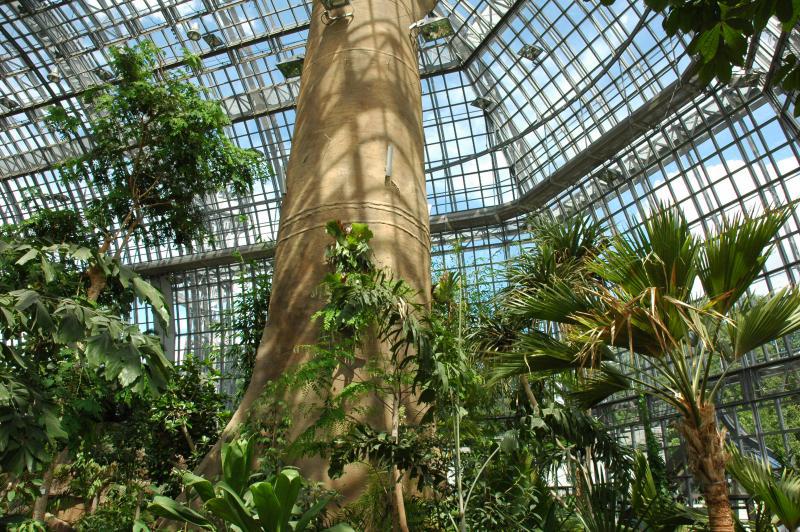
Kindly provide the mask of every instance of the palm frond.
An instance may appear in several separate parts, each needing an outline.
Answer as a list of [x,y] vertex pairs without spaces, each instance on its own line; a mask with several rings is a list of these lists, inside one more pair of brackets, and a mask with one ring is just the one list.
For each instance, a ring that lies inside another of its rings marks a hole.
[[699,276],[707,296],[713,302],[715,310],[725,315],[745,292],[760,273],[771,249],[770,244],[791,213],[791,206],[772,210],[758,217],[742,216],[738,215],[724,220],[722,229],[719,234],[706,240],[701,246]]
[[778,476],[772,471],[768,462],[743,456],[735,447],[729,446],[728,450],[731,455],[731,459],[727,465],[727,469],[732,475],[752,497],[764,503],[769,511],[776,516],[780,524],[784,525],[788,530],[795,530],[800,524],[800,475],[795,471],[787,469]]
[[564,262],[569,259],[581,260],[594,254],[605,242],[603,225],[594,221],[590,218],[577,216],[564,219],[557,219],[548,210],[528,220],[528,224],[535,244],[540,248],[547,248],[552,249],[558,262]]
[[736,360],[748,352],[769,342],[780,338],[800,329],[800,290],[796,288],[790,289],[786,288],[771,296],[746,302],[741,309],[735,310],[732,315],[728,327],[732,345],[732,355]]
[[536,372],[556,372],[579,367],[580,363],[578,357],[579,348],[573,345],[562,342],[540,331],[528,331],[520,336],[512,350],[504,352],[486,352],[489,368],[489,382],[493,384],[503,379]]
[[569,324],[576,323],[574,315],[594,308],[596,302],[586,291],[580,290],[568,282],[552,278],[550,282],[532,290],[520,290],[507,293],[502,299],[503,308],[510,314],[521,319],[549,321]]
[[590,375],[580,383],[580,387],[569,393],[570,398],[576,402],[583,408],[591,408],[597,405],[615,393],[629,389],[632,383],[627,376],[610,363],[603,363],[599,369],[591,371]]

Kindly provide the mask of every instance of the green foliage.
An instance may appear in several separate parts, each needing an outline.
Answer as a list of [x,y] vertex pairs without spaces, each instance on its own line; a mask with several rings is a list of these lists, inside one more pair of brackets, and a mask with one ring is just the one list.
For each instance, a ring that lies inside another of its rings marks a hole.
[[[305,453],[334,453],[331,474],[339,474],[346,463],[368,458],[389,467],[400,465],[394,460],[413,455],[416,438],[407,436],[402,443],[399,435],[400,411],[406,397],[410,397],[414,378],[414,352],[428,351],[428,331],[421,318],[424,309],[414,301],[415,293],[404,281],[394,279],[390,272],[375,267],[368,243],[373,235],[365,224],[344,225],[337,221],[327,223],[326,230],[334,240],[326,252],[326,259],[332,271],[325,276],[320,291],[329,298],[323,308],[313,316],[321,322],[321,342],[310,348],[314,355],[311,361],[298,368],[292,377],[292,386],[309,388],[323,398],[321,408],[314,413],[318,420],[298,438],[295,447]],[[361,422],[358,415],[365,413],[363,405],[370,401],[391,412],[395,422],[391,437],[384,431],[385,427],[372,427]],[[331,393],[333,382],[345,374],[344,383],[339,392]]]
[[794,530],[800,526],[800,473],[796,470],[785,468],[779,473],[773,472],[768,462],[744,456],[732,445],[728,449],[732,457],[727,466],[728,470],[738,483],[759,503],[763,505],[767,515],[765,519],[775,525],[781,525],[790,530]]
[[[226,376],[236,380],[236,399],[240,399],[249,385],[255,363],[256,353],[261,340],[266,322],[272,288],[271,283],[271,271],[256,272],[256,265],[252,263],[243,266],[238,282],[242,289],[241,293],[234,297],[232,305],[224,314],[221,321],[211,326],[213,330],[223,336],[218,358],[226,363]],[[224,334],[233,334],[225,338]]]
[[344,465],[361,462],[387,469],[393,465],[406,472],[410,478],[416,478],[418,488],[437,485],[446,480],[447,466],[438,450],[446,443],[411,428],[401,427],[397,438],[386,432],[378,430],[364,423],[353,425],[347,433],[335,438],[331,444],[328,474],[332,479],[343,475]]
[[[156,496],[149,510],[156,515],[172,520],[193,525],[201,529],[218,530],[217,521],[245,532],[281,532],[306,530],[315,518],[330,502],[330,498],[323,498],[301,514],[296,505],[303,483],[302,477],[296,469],[287,468],[278,473],[272,481],[251,482],[251,477],[255,448],[250,440],[240,439],[222,447],[222,467],[223,479],[215,484],[188,471],[183,473],[183,485],[201,499],[205,515],[167,497]],[[344,524],[330,529],[342,532],[352,530]]]
[[[572,266],[582,272],[552,273],[545,281],[512,285],[500,301],[501,309],[525,326],[519,328],[509,327],[511,338],[490,338],[490,344],[503,347],[501,354],[490,353],[490,362],[496,360],[495,379],[530,374],[531,378],[548,379],[554,372],[571,377],[559,383],[562,396],[587,409],[618,392],[632,389],[662,400],[680,413],[679,428],[687,442],[690,469],[702,487],[724,481],[724,435],[713,426],[714,402],[727,373],[746,352],[800,329],[800,299],[793,288],[757,300],[743,297],[760,272],[769,254],[772,240],[791,212],[789,207],[768,211],[760,216],[738,216],[723,221],[719,232],[699,241],[678,208],[661,208],[629,234],[613,236],[589,261]],[[615,504],[588,516],[584,526],[603,528],[619,523]],[[599,500],[611,497],[601,486]],[[699,298],[694,290],[701,284],[705,293]],[[593,508],[595,500],[583,500],[585,508]],[[712,371],[723,372],[714,381]],[[585,474],[577,481],[589,483]]]
[[[6,471],[20,472],[24,469],[34,471],[47,461],[50,446],[67,437],[62,422],[68,408],[57,400],[56,374],[67,366],[78,372],[92,372],[122,388],[128,388],[138,394],[157,393],[165,387],[171,366],[164,356],[159,339],[122,320],[118,308],[99,306],[86,300],[81,293],[80,272],[91,266],[102,268],[108,276],[149,303],[161,319],[169,319],[169,312],[160,293],[134,273],[106,256],[73,244],[53,244],[45,246],[0,239],[0,334],[5,340],[0,351],[0,461]],[[64,289],[77,287],[77,294],[67,294]]]
[[[569,326],[561,338],[552,338],[535,330],[521,334],[515,344],[520,348],[499,356],[502,376],[520,372],[587,367],[590,371],[575,397],[588,407],[625,388],[630,377],[645,392],[659,397],[689,417],[697,416],[699,402],[713,400],[718,388],[707,386],[712,363],[722,357],[732,364],[748,351],[800,328],[800,300],[792,288],[758,301],[739,300],[759,273],[770,248],[771,239],[789,215],[789,209],[772,210],[760,217],[732,218],[724,223],[721,232],[699,243],[691,233],[682,214],[676,208],[660,210],[629,236],[616,235],[597,258],[585,265],[590,275],[580,282],[568,284],[567,304],[559,308],[559,297],[553,297],[553,284],[510,292],[507,305],[527,320],[556,321]],[[612,364],[610,348],[617,347],[645,356],[654,364],[655,381],[644,382],[628,364]],[[691,292],[698,278],[707,292],[698,302]],[[577,311],[571,303],[579,297],[586,305]]]
[[[225,190],[241,195],[251,191],[253,183],[266,177],[267,169],[254,152],[236,147],[225,135],[224,128],[230,123],[219,103],[205,98],[201,88],[185,81],[178,72],[159,69],[160,56],[153,42],[146,41],[134,47],[112,47],[110,66],[117,80],[89,92],[85,98],[93,113],[78,117],[70,115],[60,106],[51,108],[47,119],[50,125],[65,138],[75,140],[87,134],[91,146],[86,152],[62,162],[58,168],[65,181],[84,182],[102,192],[86,206],[85,215],[90,225],[100,231],[106,245],[120,236],[124,244],[133,236],[148,245],[171,243],[189,247],[206,235],[207,210],[203,203],[206,196]],[[189,65],[199,66],[190,58]]]
[[194,466],[208,451],[215,442],[228,416],[226,408],[226,397],[217,390],[219,377],[219,373],[215,370],[211,359],[202,360],[189,354],[182,360],[181,364],[168,383],[165,391],[147,404],[137,405],[134,415],[149,418],[141,421],[142,430],[151,434],[152,469],[158,469],[161,464],[175,461],[181,455],[190,467]]
[[[744,68],[750,48],[772,17],[777,17],[784,32],[790,32],[800,19],[800,3],[793,0],[644,0],[647,7],[664,15],[663,26],[667,35],[686,34],[692,37],[688,50],[698,59],[700,66],[699,73],[702,83],[709,83],[714,77],[725,84],[731,80],[734,67]],[[781,85],[785,91],[796,92],[800,87],[800,66],[793,53],[779,59],[777,74],[772,81]],[[795,99],[795,115],[800,114],[800,100]],[[600,0],[604,5],[612,5],[616,0]]]

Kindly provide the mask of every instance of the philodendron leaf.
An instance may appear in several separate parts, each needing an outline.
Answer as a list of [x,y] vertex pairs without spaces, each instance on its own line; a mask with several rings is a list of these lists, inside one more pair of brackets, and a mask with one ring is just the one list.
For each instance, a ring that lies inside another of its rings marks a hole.
[[227,494],[222,497],[217,497],[209,500],[203,505],[206,509],[219,518],[238,527],[244,532],[258,532],[261,530],[256,521],[250,516],[248,511],[239,501]]
[[193,488],[201,498],[205,502],[215,497],[214,489],[211,483],[204,478],[185,470],[182,475],[182,480],[185,488]]
[[277,532],[280,521],[281,513],[281,505],[274,491],[273,485],[269,482],[259,482],[250,486],[250,491],[253,497],[253,502],[257,511],[262,529],[268,532]]
[[216,527],[200,514],[193,510],[177,502],[170,498],[162,496],[156,496],[148,508],[154,515],[181,522],[189,523],[203,529],[217,531]]
[[280,522],[282,527],[286,527],[291,517],[291,513],[302,486],[302,478],[296,469],[286,468],[279,473],[275,482],[274,490],[280,504],[281,510]]

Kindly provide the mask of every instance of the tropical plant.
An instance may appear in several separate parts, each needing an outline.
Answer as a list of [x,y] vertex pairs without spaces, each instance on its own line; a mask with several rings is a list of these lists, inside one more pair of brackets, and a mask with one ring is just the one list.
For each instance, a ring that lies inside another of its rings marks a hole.
[[[226,397],[217,390],[220,373],[214,368],[212,359],[202,360],[188,353],[183,359],[180,366],[168,383],[164,392],[149,404],[140,406],[148,409],[149,418],[148,429],[160,432],[160,438],[170,441],[168,447],[172,454],[171,458],[178,454],[187,459],[187,465],[192,466],[211,446],[224,425],[226,414]],[[183,440],[184,445],[179,445],[176,440]]]
[[220,321],[212,325],[212,330],[218,333],[221,338],[218,357],[226,367],[226,377],[235,381],[235,397],[238,401],[249,385],[255,363],[256,352],[261,340],[266,323],[271,291],[271,271],[258,271],[257,263],[251,262],[243,265],[238,278],[238,283],[241,288],[241,293],[234,297],[231,307],[225,311]]
[[[305,453],[328,453],[336,442],[336,437],[346,433],[350,427],[365,425],[359,415],[365,414],[365,404],[383,411],[389,419],[388,426],[378,426],[362,434],[375,434],[387,440],[388,447],[375,442],[377,446],[389,451],[384,457],[400,457],[402,417],[407,414],[407,404],[413,393],[415,360],[414,352],[427,351],[427,330],[423,322],[423,308],[415,301],[416,295],[409,285],[392,277],[391,272],[375,266],[369,242],[373,235],[366,224],[354,223],[347,226],[338,221],[330,221],[325,228],[334,241],[326,250],[326,260],[331,270],[323,279],[320,292],[328,298],[324,307],[313,316],[321,325],[320,344],[306,347],[312,351],[314,357],[296,370],[293,376],[293,386],[306,387],[322,398],[316,421],[297,439],[296,446]],[[408,530],[404,503],[401,463],[388,463],[393,481],[393,507],[397,526],[402,530]],[[339,453],[340,457],[358,457],[358,453]],[[334,384],[338,379],[339,391]]]
[[[662,400],[679,412],[678,428],[685,441],[691,471],[704,492],[711,530],[734,530],[724,466],[729,458],[724,448],[725,432],[717,427],[715,400],[729,370],[748,352],[768,342],[800,329],[800,291],[790,287],[762,299],[747,297],[747,290],[761,271],[771,250],[771,242],[791,212],[790,208],[771,210],[760,216],[736,216],[722,220],[719,231],[701,242],[694,236],[678,208],[661,208],[640,226],[625,235],[615,235],[599,255],[585,263],[584,274],[566,279],[552,278],[549,283],[510,294],[505,304],[517,315],[533,323],[559,322],[559,337],[550,336],[537,325],[519,335],[512,348],[498,356],[497,376],[582,369],[584,375],[574,386],[571,397],[584,407],[594,406],[612,394],[632,387]],[[695,288],[702,287],[702,296]]]
[[790,531],[796,531],[800,526],[800,475],[798,471],[786,468],[779,473],[774,472],[767,461],[744,456],[735,446],[729,444],[728,449],[731,458],[726,467],[732,476],[756,502],[763,505],[764,514],[762,518],[765,523],[770,523],[776,527],[781,525]]
[[580,476],[578,481],[583,483],[580,489],[576,491],[575,502],[575,516],[582,529],[594,531],[623,532],[632,532],[638,530],[645,530],[649,532],[672,532],[688,529],[692,530],[705,528],[704,515],[676,501],[672,493],[666,492],[657,485],[645,455],[638,452],[634,459],[631,476],[622,483],[619,478],[610,481],[601,470],[593,476]]
[[[722,84],[730,81],[735,67],[742,69],[749,68],[747,62],[748,52],[765,30],[771,18],[776,17],[780,21],[783,35],[787,36],[800,18],[800,4],[791,0],[705,0],[700,2],[691,0],[644,0],[647,7],[664,14],[663,27],[669,37],[681,33],[692,36],[687,50],[696,56],[700,64],[699,74],[702,81],[706,84],[716,77]],[[777,56],[773,59],[775,74],[770,74],[766,80],[767,84],[778,83],[787,91],[795,91],[800,88],[800,65],[795,55],[790,53],[783,55],[779,46]],[[795,99],[795,116],[800,115],[800,100]],[[612,5],[617,0],[600,0],[605,5]]]
[[[85,247],[67,244],[39,246],[13,241],[0,241],[0,263],[3,267],[0,276],[0,335],[4,340],[0,353],[0,461],[5,471],[19,472],[23,469],[34,470],[49,461],[48,446],[68,436],[62,425],[63,412],[58,405],[52,380],[60,365],[69,364],[77,371],[92,371],[140,394],[157,393],[165,387],[171,366],[165,357],[158,337],[144,333],[121,318],[118,309],[99,307],[85,298],[74,278],[81,267],[97,267],[151,305],[158,320],[165,322],[170,317],[163,295],[136,274],[118,263]],[[78,294],[64,294],[65,286],[78,286]]]
[[[215,531],[220,529],[214,521],[225,523],[223,530],[230,528],[242,532],[300,532],[306,530],[317,516],[331,502],[331,496],[322,498],[301,514],[296,504],[304,480],[295,468],[285,468],[271,481],[252,482],[252,468],[255,458],[255,447],[249,439],[242,438],[222,447],[222,468],[223,478],[215,484],[204,478],[187,471],[182,474],[184,486],[200,498],[205,515],[168,497],[156,496],[149,508],[153,514],[168,519],[189,524],[202,529]],[[349,526],[341,524],[327,530],[341,532],[352,530]]]
[[[50,108],[47,121],[64,138],[83,146],[88,135],[90,149],[62,162],[58,167],[63,179],[69,182],[86,182],[99,192],[84,211],[88,224],[100,233],[99,253],[106,255],[116,243],[114,258],[120,258],[131,238],[140,239],[149,246],[167,243],[189,247],[207,235],[207,210],[204,203],[207,196],[225,190],[241,195],[251,191],[254,182],[266,177],[268,171],[257,152],[236,147],[225,135],[224,128],[230,123],[220,103],[204,97],[200,87],[186,81],[181,69],[169,71],[160,68],[160,55],[153,42],[145,41],[134,47],[112,47],[110,65],[115,81],[86,92],[85,100],[90,112],[80,117],[70,115],[59,105]],[[106,287],[106,274],[96,266],[87,271],[91,284],[88,295],[94,301]],[[194,70],[200,69],[199,57],[188,54],[185,62]]]

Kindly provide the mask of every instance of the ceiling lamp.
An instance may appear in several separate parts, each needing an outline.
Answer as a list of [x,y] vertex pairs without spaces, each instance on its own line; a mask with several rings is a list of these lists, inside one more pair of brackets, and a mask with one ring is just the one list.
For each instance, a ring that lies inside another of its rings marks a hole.
[[484,97],[478,97],[469,103],[472,106],[486,111],[494,105],[494,101],[488,98]]
[[525,45],[519,50],[518,55],[526,59],[533,61],[537,60],[544,51],[540,46],[530,45]]
[[107,82],[113,80],[114,76],[111,72],[101,67],[99,67],[94,70],[95,75],[100,79]]
[[743,72],[733,74],[728,84],[731,87],[735,88],[756,87],[761,84],[762,72],[758,71],[741,71]]
[[278,62],[276,66],[286,79],[297,77],[301,76],[304,59],[304,55],[301,54],[297,55],[293,55],[282,61]]
[[351,4],[350,0],[320,0],[325,10],[321,17],[323,23],[327,25],[337,20],[351,18],[353,17],[353,13],[352,9],[347,9]]
[[324,8],[329,11],[342,8],[350,5],[350,0],[320,0]]
[[622,180],[622,173],[618,170],[613,169],[609,168],[605,168],[596,174],[597,179],[610,186]]
[[423,38],[427,42],[431,42],[441,38],[453,35],[454,31],[450,20],[446,17],[434,16],[436,17],[427,17],[411,25],[409,29],[418,29]]
[[47,75],[47,79],[52,83],[56,83],[60,82],[62,78],[61,74],[56,66],[53,66]]
[[196,42],[200,40],[201,38],[200,28],[198,23],[192,23],[189,29],[186,34],[187,38],[192,41]]
[[215,34],[211,33],[208,33],[202,36],[203,40],[212,48],[216,48],[220,47],[224,44],[222,40]]
[[15,109],[19,107],[19,103],[15,100],[10,97],[6,96],[0,96],[0,104],[10,110]]

